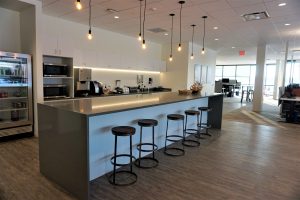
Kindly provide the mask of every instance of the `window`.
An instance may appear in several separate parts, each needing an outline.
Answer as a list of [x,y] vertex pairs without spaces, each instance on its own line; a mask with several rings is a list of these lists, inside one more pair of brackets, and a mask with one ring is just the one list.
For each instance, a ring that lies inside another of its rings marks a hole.
[[270,96],[273,95],[274,89],[274,84],[276,73],[276,65],[274,64],[267,64],[265,68],[264,75],[264,93],[266,96]]
[[216,73],[215,80],[219,80],[223,78],[227,78],[235,80],[237,80],[237,82],[241,82],[241,85],[252,85],[254,86],[256,71],[256,65],[218,65],[220,66],[216,66]]

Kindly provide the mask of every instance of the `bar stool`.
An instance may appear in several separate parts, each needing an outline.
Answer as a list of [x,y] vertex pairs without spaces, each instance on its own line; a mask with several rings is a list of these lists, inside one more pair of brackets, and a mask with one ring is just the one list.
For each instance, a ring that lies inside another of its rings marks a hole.
[[[138,152],[139,150],[139,158],[135,161],[135,165],[138,167],[143,168],[153,168],[157,166],[158,166],[159,161],[155,158],[155,152],[158,148],[154,141],[154,127],[158,125],[158,121],[153,119],[142,119],[138,121],[138,125],[140,126],[140,141],[138,145],[137,146]],[[152,127],[152,143],[144,143],[142,142],[143,132],[142,134],[143,127]],[[152,157],[141,157],[141,153],[144,152],[152,152]],[[143,162],[141,161],[147,161],[145,160],[149,160],[153,162],[154,163],[150,166],[146,166],[142,164]],[[147,146],[151,148],[152,146],[152,149],[144,149],[141,147],[147,147]]]
[[185,129],[184,134],[185,132],[184,138],[182,143],[184,146],[195,147],[200,146],[199,137],[195,137],[198,139],[196,140],[190,139],[186,139],[186,134],[193,135],[195,136],[199,134],[199,133],[198,129],[196,129],[188,128],[187,130],[188,116],[196,116],[197,118],[197,125],[198,127],[199,119],[200,112],[195,110],[186,110],[185,113]]
[[211,127],[211,125],[207,123],[202,123],[202,120],[203,112],[207,112],[207,114],[213,110],[209,107],[199,107],[198,109],[200,112],[200,121],[198,125],[199,129],[200,127],[199,136],[198,136],[200,139],[201,130],[202,128],[205,129],[205,133],[203,133],[203,135],[212,136],[212,135],[208,133],[208,129],[212,128]]
[[[173,156],[183,156],[185,152],[184,147],[183,145],[182,148],[176,147],[167,147],[167,141],[172,142],[177,142],[184,139],[184,115],[178,114],[170,114],[168,115],[167,116],[167,125],[166,129],[165,144],[164,152],[166,155]],[[178,135],[168,135],[168,132],[169,120],[174,121],[182,121],[182,126],[183,134],[182,136]],[[176,151],[180,153],[171,153],[171,151]]]
[[[137,175],[133,172],[132,167],[132,162],[133,158],[135,161],[135,157],[132,154],[132,135],[134,135],[136,131],[137,130],[133,127],[127,126],[118,126],[112,128],[112,134],[116,136],[115,137],[114,155],[111,159],[111,162],[113,166],[114,167],[113,172],[114,173],[109,176],[109,182],[114,185],[123,186],[131,185],[137,181]],[[117,140],[118,136],[122,136],[122,137],[126,136],[130,136],[130,153],[128,154],[117,154]],[[131,181],[127,182],[117,182],[116,179],[117,174],[119,175],[124,174],[128,174],[127,178],[131,178]],[[122,158],[127,157],[130,159],[129,163],[124,163],[126,164],[121,163],[117,163],[117,158]],[[126,166],[128,165],[130,166],[130,170],[121,170],[117,172],[116,169],[117,166]]]

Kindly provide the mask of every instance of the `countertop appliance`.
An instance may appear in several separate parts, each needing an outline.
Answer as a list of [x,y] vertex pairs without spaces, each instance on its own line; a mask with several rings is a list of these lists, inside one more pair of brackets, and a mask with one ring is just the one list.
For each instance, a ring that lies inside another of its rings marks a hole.
[[69,72],[68,67],[67,65],[61,65],[55,64],[43,63],[43,76],[46,77],[67,77],[69,76]]
[[103,86],[102,83],[95,81],[90,81],[90,95],[100,95],[104,94],[103,90]]
[[75,68],[74,71],[74,85],[76,85],[75,90],[75,96],[86,96],[90,93],[91,79],[91,74],[92,70],[87,68]]
[[21,136],[33,136],[33,117],[32,94],[32,75],[31,71],[32,67],[31,62],[31,56],[26,54],[3,52],[0,51],[0,141]]

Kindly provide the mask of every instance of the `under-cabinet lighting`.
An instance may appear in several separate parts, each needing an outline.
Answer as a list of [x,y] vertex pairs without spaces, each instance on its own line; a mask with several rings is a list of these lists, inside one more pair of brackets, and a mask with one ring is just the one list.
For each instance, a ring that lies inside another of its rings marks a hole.
[[129,101],[117,103],[113,103],[109,104],[101,105],[92,106],[92,109],[97,109],[110,107],[121,106],[125,106],[135,104],[151,103],[158,102],[159,100],[159,98],[150,98],[152,99],[141,100],[143,99],[136,101]]
[[278,5],[279,7],[286,6],[286,3],[279,3]]
[[123,69],[119,69],[103,68],[87,67],[74,66],[74,68],[86,68],[98,71],[116,72],[130,73],[134,73],[138,74],[142,73],[149,74],[160,74],[160,72],[158,71],[151,71],[137,70]]

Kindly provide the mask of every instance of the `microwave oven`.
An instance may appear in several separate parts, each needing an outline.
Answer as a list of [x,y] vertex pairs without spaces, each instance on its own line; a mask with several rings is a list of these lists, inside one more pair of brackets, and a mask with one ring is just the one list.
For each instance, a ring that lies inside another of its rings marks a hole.
[[63,65],[49,64],[44,63],[43,66],[43,76],[46,77],[56,76],[67,77],[69,73],[68,71],[68,67],[67,65]]
[[54,84],[50,84],[48,85],[44,85],[44,97],[47,98],[55,98],[62,97],[60,98],[66,97],[68,96],[67,91],[67,86],[65,85]]

